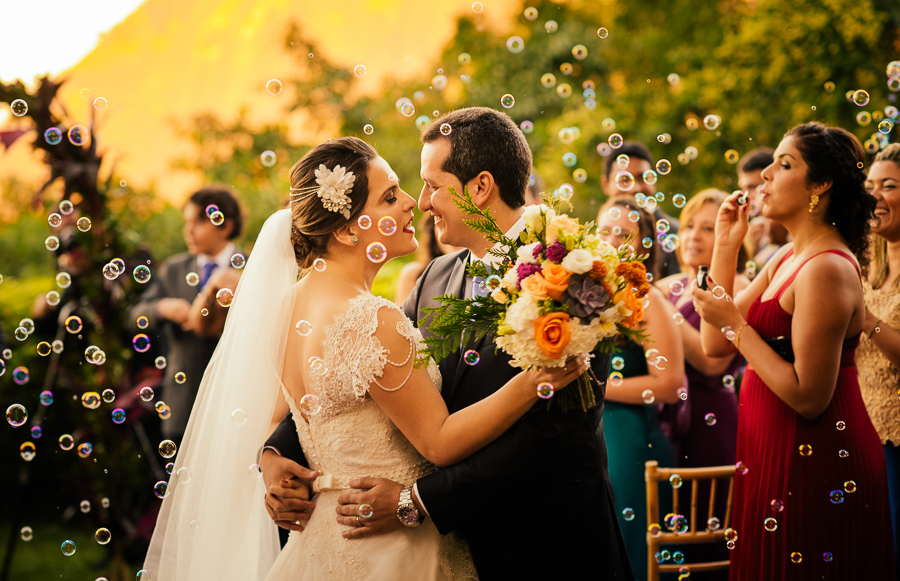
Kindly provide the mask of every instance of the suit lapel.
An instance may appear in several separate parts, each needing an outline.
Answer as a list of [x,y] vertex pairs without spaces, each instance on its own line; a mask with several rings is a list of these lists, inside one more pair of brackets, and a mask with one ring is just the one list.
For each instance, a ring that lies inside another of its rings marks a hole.
[[[466,270],[469,254],[463,252],[454,264],[446,281],[446,287],[438,294],[449,294],[458,297],[463,297],[465,292]],[[462,348],[447,357],[440,362],[439,367],[443,381],[442,394],[446,402],[449,400],[457,384],[456,379],[459,364],[462,360]]]

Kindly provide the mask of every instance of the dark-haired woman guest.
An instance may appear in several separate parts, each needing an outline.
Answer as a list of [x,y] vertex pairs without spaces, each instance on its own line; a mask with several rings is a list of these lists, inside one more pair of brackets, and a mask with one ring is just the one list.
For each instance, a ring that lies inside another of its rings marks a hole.
[[861,392],[871,418],[884,446],[888,476],[891,516],[893,525],[895,556],[900,555],[900,458],[900,345],[900,271],[900,144],[892,144],[877,155],[869,171],[865,186],[877,201],[876,210],[877,224],[874,229],[872,261],[865,287],[867,313],[857,357]]
[[749,361],[740,396],[737,455],[740,465],[736,478],[731,565],[731,580],[890,579],[896,574],[890,521],[884,453],[860,394],[854,358],[866,314],[860,270],[868,265],[868,236],[877,200],[864,189],[863,150],[855,136],[841,129],[810,122],[790,129],[778,146],[773,164],[764,170],[760,199],[762,215],[786,226],[794,241],[778,252],[740,296],[731,301],[738,252],[747,230],[748,207],[737,203],[737,195],[729,196],[718,211],[711,275],[713,291],[691,290],[702,319],[701,336],[705,352],[722,357],[737,350]]

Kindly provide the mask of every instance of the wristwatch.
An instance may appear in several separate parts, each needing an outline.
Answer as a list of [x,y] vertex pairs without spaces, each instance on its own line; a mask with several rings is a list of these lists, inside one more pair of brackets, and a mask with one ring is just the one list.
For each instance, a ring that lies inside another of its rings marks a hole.
[[407,527],[417,527],[424,521],[424,517],[421,516],[412,499],[412,486],[406,486],[401,491],[399,498],[397,513],[398,519]]

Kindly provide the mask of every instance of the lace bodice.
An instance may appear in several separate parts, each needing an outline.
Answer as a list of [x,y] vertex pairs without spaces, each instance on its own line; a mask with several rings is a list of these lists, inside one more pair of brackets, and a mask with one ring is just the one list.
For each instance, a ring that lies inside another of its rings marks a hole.
[[[856,353],[856,364],[858,369],[860,388],[866,407],[883,444],[891,441],[895,446],[900,445],[900,399],[897,395],[900,384],[900,373],[867,336],[863,335]],[[887,325],[895,329],[900,328],[900,292],[883,292],[873,288],[866,281],[865,286],[865,302],[870,311]]]
[[[378,311],[383,308],[400,310],[395,304],[383,298],[370,295],[361,295],[350,301],[347,310],[336,317],[332,325],[325,329],[321,361],[313,361],[312,392],[317,393],[320,407],[315,413],[307,413],[308,423],[301,414],[297,404],[285,388],[284,395],[291,409],[302,447],[311,468],[323,472],[316,484],[317,490],[348,488],[347,483],[352,478],[373,476],[386,478],[408,485],[434,469],[433,465],[423,458],[372,399],[368,395],[369,385],[378,390],[377,381],[382,377],[385,365],[400,364],[408,354],[388,354],[374,334],[378,325]],[[404,315],[396,330],[410,340],[414,352],[423,347],[421,334]],[[441,388],[441,377],[434,362],[429,360],[427,372],[437,388]]]

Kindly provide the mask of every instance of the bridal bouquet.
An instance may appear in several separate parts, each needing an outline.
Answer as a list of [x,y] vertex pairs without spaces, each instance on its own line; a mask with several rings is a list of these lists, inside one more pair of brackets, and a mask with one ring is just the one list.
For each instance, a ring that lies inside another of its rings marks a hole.
[[[496,267],[475,260],[467,272],[483,285],[484,297],[462,299],[448,295],[436,298],[442,306],[426,309],[431,318],[424,354],[440,359],[459,349],[460,345],[490,334],[497,346],[512,357],[511,365],[523,369],[563,366],[567,357],[585,355],[598,349],[611,351],[613,337],[618,333],[638,338],[641,331],[635,330],[643,315],[643,299],[650,289],[646,269],[629,244],[616,248],[599,238],[593,221],[584,225],[559,210],[565,201],[555,197],[547,204],[527,207],[524,214],[525,228],[516,241],[507,238],[488,211],[479,209],[466,190],[462,196],[451,190],[459,207],[473,218],[465,222],[495,244],[486,260]],[[585,412],[597,403],[587,372],[576,383],[553,397],[564,412],[579,407]],[[554,391],[545,385],[541,396],[548,400]]]

